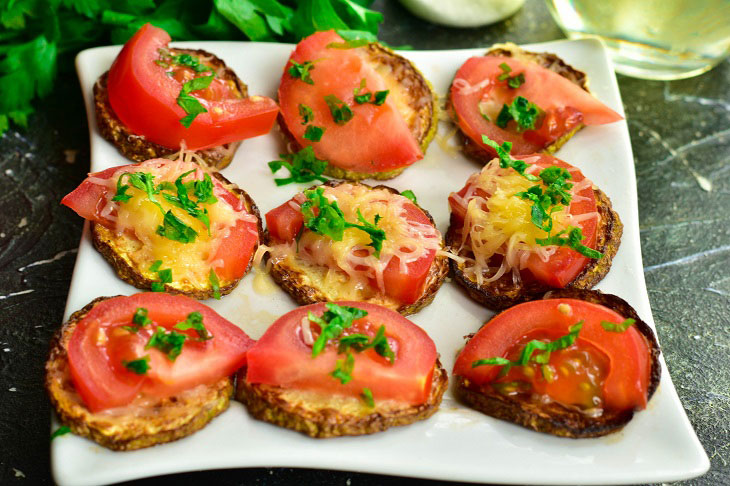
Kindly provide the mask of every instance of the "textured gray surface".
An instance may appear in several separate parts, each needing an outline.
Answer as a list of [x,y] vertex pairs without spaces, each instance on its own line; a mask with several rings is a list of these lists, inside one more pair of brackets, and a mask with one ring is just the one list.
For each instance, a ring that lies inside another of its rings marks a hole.
[[[730,62],[726,61],[700,78],[674,82],[650,82],[618,77],[631,133],[638,179],[642,248],[649,296],[667,364],[690,419],[711,459],[712,467],[707,475],[681,484],[710,486],[730,484],[730,352],[730,128]],[[10,132],[0,138],[0,199],[3,209],[0,225],[0,484],[51,484],[48,451],[49,406],[42,389],[43,366],[50,336],[61,321],[82,222],[57,202],[81,181],[89,165],[85,115],[71,63],[61,73],[56,91],[41,104],[28,133]],[[375,5],[386,14],[381,37],[392,45],[410,44],[418,50],[487,46],[497,41],[540,42],[563,37],[541,0],[528,0],[525,7],[511,19],[491,27],[462,30],[432,26],[413,17],[393,1],[378,0]],[[391,485],[438,483],[354,473],[284,469],[248,469],[169,476],[165,481],[179,485],[207,483],[280,485],[284,484]],[[159,485],[160,479],[136,482]]]

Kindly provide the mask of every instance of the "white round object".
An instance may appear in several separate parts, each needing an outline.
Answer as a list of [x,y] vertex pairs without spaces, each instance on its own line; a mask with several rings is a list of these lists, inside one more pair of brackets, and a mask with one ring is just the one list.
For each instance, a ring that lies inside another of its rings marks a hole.
[[400,0],[402,4],[416,16],[433,23],[456,27],[475,27],[493,23],[508,17],[521,8],[525,0]]

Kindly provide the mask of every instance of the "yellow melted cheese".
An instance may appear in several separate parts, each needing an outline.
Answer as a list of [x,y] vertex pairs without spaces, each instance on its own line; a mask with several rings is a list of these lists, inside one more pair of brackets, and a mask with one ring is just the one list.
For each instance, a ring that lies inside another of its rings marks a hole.
[[[450,196],[467,209],[466,216],[461,233],[461,251],[466,245],[473,251],[472,257],[467,257],[465,272],[481,284],[495,281],[510,271],[516,284],[520,281],[519,270],[524,269],[531,254],[536,254],[545,262],[557,251],[558,246],[542,246],[536,243],[536,238],[545,238],[549,235],[531,221],[532,201],[515,196],[536,184],[513,170],[500,168],[498,160],[494,159],[486,165],[482,171],[471,176],[468,182],[470,188],[462,199],[455,192]],[[553,235],[588,218],[598,218],[598,213],[576,216],[570,215],[568,206],[552,214],[553,226]],[[578,192],[593,185],[587,178],[570,189],[573,203],[582,199]],[[489,266],[490,260],[495,255],[503,256],[501,266]],[[540,168],[533,164],[526,172],[536,175]],[[476,192],[477,187],[483,190],[489,197],[481,197]],[[529,157],[524,160],[530,163]]]
[[[383,273],[394,256],[399,258],[402,273],[406,273],[408,264],[421,258],[430,250],[441,250],[441,234],[434,226],[407,220],[405,207],[412,201],[383,189],[373,189],[362,185],[342,184],[336,187],[327,187],[324,193],[329,200],[337,203],[347,221],[356,223],[358,208],[367,221],[372,222],[378,214],[381,218],[377,226],[386,233],[379,259],[375,257],[373,248],[367,245],[372,241],[367,233],[357,228],[345,229],[342,241],[334,241],[327,237],[305,230],[299,242],[299,252],[295,242],[278,244],[270,249],[273,262],[284,262],[297,268],[303,268],[312,284],[322,290],[328,297],[351,300],[367,300],[387,305],[395,302],[385,295]],[[376,284],[375,289],[370,283],[372,279]],[[292,201],[296,209],[300,206]]]
[[221,194],[226,193],[226,188],[213,177],[214,193],[219,201],[213,204],[200,204],[201,208],[207,209],[210,222],[210,235],[204,223],[168,202],[159,193],[155,197],[165,211],[172,210],[173,214],[196,231],[198,235],[193,243],[182,243],[157,234],[157,228],[163,224],[163,215],[158,206],[151,202],[146,192],[130,186],[126,194],[133,196],[127,203],[110,201],[116,192],[117,179],[126,172],[148,172],[155,176],[155,185],[164,181],[173,182],[183,173],[195,169],[196,173],[186,176],[185,182],[195,179],[202,180],[205,173],[197,164],[180,160],[173,161],[161,159],[154,159],[138,165],[132,165],[121,169],[111,178],[104,182],[110,190],[101,214],[116,222],[115,232],[135,268],[146,277],[157,280],[157,273],[148,271],[150,266],[156,260],[162,260],[162,269],[171,268],[174,283],[196,287],[208,287],[210,269],[221,268],[224,262],[214,258],[223,239],[228,236],[230,230],[240,220],[256,222],[256,217],[244,211],[237,211],[221,199]]

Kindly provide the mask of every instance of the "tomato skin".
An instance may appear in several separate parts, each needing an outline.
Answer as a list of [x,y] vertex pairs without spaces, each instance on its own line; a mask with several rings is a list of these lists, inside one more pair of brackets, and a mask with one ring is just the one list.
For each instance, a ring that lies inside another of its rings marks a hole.
[[286,314],[273,323],[257,343],[248,353],[247,382],[274,385],[290,388],[359,397],[364,387],[370,388],[375,400],[392,399],[411,404],[424,403],[429,397],[433,370],[437,357],[436,345],[423,330],[396,312],[377,305],[360,302],[335,302],[339,305],[355,307],[368,311],[367,316],[354,322],[352,328],[369,327],[373,333],[383,324],[386,328],[386,335],[395,346],[396,358],[393,364],[379,356],[372,349],[361,353],[353,352],[355,362],[352,381],[343,385],[329,374],[335,370],[337,360],[344,360],[345,354],[337,354],[335,344],[329,344],[322,353],[315,358],[311,356],[311,346],[306,345],[301,337],[300,323],[311,312],[320,317],[325,310],[325,303],[319,303],[299,308]]
[[[167,159],[152,159],[145,162],[114,167],[90,175],[77,188],[62,199],[61,203],[73,210],[80,216],[88,220],[114,230],[116,226],[115,222],[102,216],[101,211],[112,192],[107,186],[99,184],[99,180],[116,179],[126,172],[132,172],[138,168],[152,172],[158,167],[173,163]],[[215,255],[212,261],[220,263],[214,268],[218,278],[231,281],[239,279],[245,274],[251,256],[258,242],[258,223],[253,221],[238,220],[234,226],[228,229],[226,236],[222,238]],[[214,177],[210,177],[214,184],[214,194],[219,200],[218,204],[227,204],[238,212],[248,213],[243,199],[227,189]]]
[[[559,247],[546,263],[535,254],[530,255],[526,264],[526,270],[540,282],[555,288],[563,288],[577,277],[583,269],[589,263],[590,259],[567,247]],[[521,159],[530,164],[535,164],[542,168],[553,166],[558,166],[570,171],[572,178],[570,182],[576,185],[586,179],[582,172],[573,166],[555,157],[545,154],[534,154]],[[574,216],[597,212],[597,205],[593,188],[589,185],[575,194],[577,200],[572,200],[569,212]],[[591,248],[595,248],[598,229],[598,223],[597,218],[589,218],[578,223],[584,236],[582,243]],[[452,216],[452,224],[462,225],[466,216],[466,208],[453,194],[448,197]],[[460,198],[464,197],[473,184],[469,180],[466,185],[456,193]],[[477,188],[475,194],[483,198],[488,196],[481,188]]]
[[[380,107],[370,103],[355,104],[353,90],[359,87],[362,79],[366,79],[366,91],[374,92],[387,89],[384,79],[358,54],[358,49],[345,49],[327,48],[328,44],[345,42],[334,30],[315,33],[300,41],[284,69],[278,93],[281,106],[281,113],[288,129],[300,146],[312,146],[317,157],[345,170],[367,173],[385,172],[408,166],[421,159],[424,155],[390,95]],[[299,109],[300,103],[309,106],[314,112],[314,125],[324,127],[325,131],[320,141],[315,143],[304,138],[306,126],[302,124]],[[349,105],[353,113],[352,119],[343,125],[336,124],[324,99],[328,95],[333,95]],[[303,63],[307,61],[316,61],[310,75],[314,84],[310,85],[288,74],[293,61]]]
[[[578,86],[559,75],[534,63],[524,62],[513,58],[494,56],[483,56],[468,59],[456,73],[455,80],[450,89],[451,100],[460,128],[472,141],[492,155],[496,155],[494,149],[481,142],[483,134],[499,144],[507,141],[512,142],[512,155],[524,155],[539,152],[581,124],[592,125],[611,123],[622,119],[622,117]],[[496,119],[496,115],[503,105],[511,103],[518,96],[522,96],[545,112],[540,126],[535,130],[530,130],[520,133],[511,127],[512,123],[503,129],[492,122],[485,120],[480,112],[479,103],[485,103],[491,107],[490,119]],[[509,88],[505,81],[498,81],[497,77],[503,73],[500,66],[503,62],[511,67],[510,76],[524,74],[525,82],[518,89]]]
[[[436,254],[435,250],[429,250],[418,260],[407,263],[405,273],[401,268],[400,257],[393,256],[383,272],[383,282],[385,294],[406,305],[416,302],[423,293],[423,289]],[[301,212],[293,207],[299,196],[297,196],[268,212],[265,216],[269,233],[274,240],[286,242],[294,240],[303,227],[303,216]],[[416,223],[431,225],[431,221],[422,210],[412,203],[408,202],[404,205],[406,221]],[[377,282],[374,278],[369,282],[373,288],[377,288]]]
[[197,116],[190,127],[186,128],[178,121],[187,114],[175,101],[183,85],[177,80],[166,75],[164,69],[153,62],[159,58],[158,50],[167,46],[171,39],[165,31],[146,23],[124,46],[110,68],[107,84],[110,103],[116,115],[132,132],[142,135],[148,140],[169,148],[179,148],[183,139],[188,150],[200,150],[269,133],[279,110],[274,100],[259,96],[244,98],[231,98],[215,101],[198,98],[208,111]]
[[[161,293],[140,293],[128,297],[122,296],[107,299],[96,304],[76,325],[68,345],[68,360],[74,386],[91,412],[123,406],[131,402],[140,392],[159,397],[167,397],[201,384],[210,384],[233,373],[246,363],[246,350],[255,343],[241,330],[206,306],[188,297]],[[205,326],[213,336],[210,341],[195,342],[196,333],[189,331],[181,331],[189,336],[180,355],[173,363],[156,348],[144,349],[147,340],[157,326],[171,330],[177,322],[183,321],[194,311],[201,312]],[[133,333],[121,327],[131,325],[134,312],[140,307],[149,310],[148,316],[156,325]],[[138,375],[127,370],[121,361],[136,359],[149,354],[151,367],[146,375]]]
[[[632,326],[622,333],[605,331],[601,325],[602,320],[619,323],[625,318],[605,306],[579,300],[562,298],[532,301],[517,305],[497,315],[480,329],[467,344],[456,359],[453,374],[461,376],[478,385],[485,385],[495,381],[501,366],[480,366],[472,369],[471,364],[478,359],[497,357],[505,357],[510,348],[525,336],[538,331],[544,331],[558,337],[568,334],[572,326],[582,319],[584,323],[575,344],[586,343],[602,353],[608,359],[609,369],[602,389],[605,408],[613,410],[622,410],[646,407],[650,377],[651,359],[648,345],[639,331]],[[570,313],[566,314],[558,310],[561,303],[570,306]]]

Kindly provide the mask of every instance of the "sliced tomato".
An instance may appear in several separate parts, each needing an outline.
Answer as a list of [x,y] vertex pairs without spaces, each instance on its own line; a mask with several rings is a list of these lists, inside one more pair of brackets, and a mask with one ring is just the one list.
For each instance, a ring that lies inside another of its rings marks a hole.
[[[244,200],[229,190],[215,177],[210,177],[214,185],[214,193],[219,200],[218,204],[227,204],[240,214],[247,215],[244,219],[239,219],[236,224],[223,231],[214,257],[209,259],[215,264],[214,269],[219,279],[236,280],[245,274],[249,261],[258,241],[258,223],[247,211]],[[116,191],[110,180],[116,180],[127,172],[144,171],[154,174],[165,166],[171,166],[177,162],[166,159],[152,159],[142,163],[113,167],[100,172],[91,174],[73,191],[64,197],[61,202],[85,219],[102,225],[114,230],[116,225],[113,219],[106,217],[104,210],[108,204],[118,204],[110,201]],[[196,165],[189,164],[180,167],[180,175],[192,168],[200,168]],[[118,211],[114,208],[109,214],[114,215]]]
[[[589,262],[589,258],[568,247],[560,247],[546,262],[541,259],[535,254],[530,256],[526,264],[526,270],[539,281],[552,287],[563,288],[575,278]],[[456,193],[457,197],[453,194],[448,198],[454,224],[463,224],[466,213],[466,207],[468,200],[463,199],[468,192],[483,197],[487,196],[484,190],[474,186],[476,178],[470,178],[465,187]],[[575,186],[585,180],[585,176],[575,167],[555,157],[545,154],[535,154],[521,158],[529,164],[534,164],[542,168],[553,166],[561,167],[570,171],[572,177],[571,181]],[[569,211],[571,215],[578,216],[597,212],[597,206],[592,186],[587,186],[573,194],[575,199],[571,202]],[[577,224],[581,229],[584,236],[582,243],[591,248],[595,248],[596,244],[598,217],[593,217],[582,220]]]
[[[645,408],[647,402],[650,379],[651,358],[646,340],[638,330],[631,326],[625,332],[608,332],[601,326],[602,320],[620,324],[625,318],[605,306],[574,299],[550,299],[527,302],[513,307],[497,315],[476,333],[458,356],[454,368],[454,373],[480,385],[496,382],[502,366],[479,366],[472,369],[472,363],[478,360],[496,357],[513,358],[522,350],[514,347],[537,337],[552,339],[569,334],[571,326],[582,320],[583,325],[574,344],[578,350],[586,350],[596,369],[602,369],[604,374],[601,395],[606,408],[614,410]],[[580,391],[573,388],[575,380],[561,380],[558,372],[555,382],[549,386],[542,385],[541,391],[555,399],[559,398],[568,403],[577,403],[581,402]],[[554,352],[549,363],[560,366],[561,352]],[[530,384],[539,384],[538,374],[534,374]]]
[[[359,302],[335,302],[339,305],[361,308],[369,313],[366,317],[356,320],[346,332],[358,332],[373,336],[381,325],[385,326],[385,334],[396,356],[392,364],[376,353],[372,349],[361,353],[353,352],[354,364],[351,381],[344,385],[330,375],[337,367],[337,360],[345,360],[345,355],[337,353],[336,343],[331,343],[316,357],[312,358],[312,347],[303,340],[301,327],[309,312],[321,317],[325,310],[325,303],[319,303],[299,308],[284,315],[272,324],[254,347],[249,350],[246,379],[248,383],[258,383],[319,392],[359,397],[365,387],[370,389],[376,401],[390,399],[411,404],[425,403],[430,393],[432,376],[437,356],[435,344],[423,330],[396,312],[380,306]],[[310,328],[318,335],[318,325],[310,322]]]
[[[276,103],[269,98],[257,96],[247,98],[231,97],[222,81],[214,80],[210,89],[190,93],[208,110],[195,118],[189,128],[185,128],[179,121],[188,114],[176,103],[184,77],[167,75],[165,68],[156,63],[160,58],[160,49],[166,48],[171,39],[165,31],[146,23],[125,45],[110,68],[107,85],[110,103],[116,115],[132,132],[142,135],[148,140],[169,148],[179,148],[183,140],[189,150],[200,150],[268,133],[275,121],[278,110]],[[204,72],[197,76],[210,75]]]
[[[431,266],[435,258],[436,250],[428,250],[422,257],[417,260],[409,262],[402,268],[400,258],[395,255],[391,258],[383,272],[383,282],[385,294],[395,299],[402,304],[410,304],[416,301],[422,295],[424,286]],[[301,211],[295,209],[297,195],[295,197],[269,212],[265,216],[269,233],[277,241],[292,241],[299,233],[303,225],[303,217]],[[409,202],[404,205],[405,213],[404,224],[413,223],[432,225],[431,221],[422,210],[414,204]],[[377,289],[377,281],[372,277],[370,284]]]
[[[344,43],[343,39],[333,31],[316,33],[302,40],[297,46],[285,68],[279,89],[281,112],[287,128],[301,146],[312,146],[317,157],[339,168],[366,173],[386,172],[410,165],[423,157],[419,144],[410,131],[406,122],[397,109],[393,96],[389,96],[381,107],[370,103],[360,104],[354,103],[354,91],[365,80],[365,90],[372,93],[388,89],[385,81],[367,61],[360,49],[327,48],[331,43]],[[299,105],[306,105],[312,109],[314,118],[311,124],[326,129],[320,141],[312,142],[304,138],[306,127],[302,122]],[[343,124],[336,124],[325,99],[329,94],[348,104],[353,113],[352,119]],[[306,83],[300,79],[292,77],[289,71],[293,61],[302,64],[310,60],[315,66],[309,71],[313,84]]]
[[[482,134],[500,144],[507,141],[512,143],[512,155],[536,154],[581,124],[592,125],[611,123],[623,118],[590,94],[560,75],[534,63],[521,61],[513,58],[494,56],[483,56],[468,59],[457,72],[450,89],[451,101],[461,129],[472,141],[489,152],[496,155],[493,149],[482,142]],[[538,106],[543,113],[538,119],[536,129],[519,132],[511,121],[506,128],[500,128],[494,122],[504,104],[511,104],[519,95]],[[525,81],[519,88],[510,88],[505,80],[496,79],[503,73],[501,66],[505,62],[511,69],[510,76],[524,75]]]
[[[167,397],[201,384],[210,384],[232,373],[245,364],[247,349],[255,343],[241,330],[206,306],[188,297],[157,293],[140,293],[129,297],[121,296],[108,299],[97,304],[76,326],[68,345],[68,361],[74,385],[91,412],[127,405],[140,393],[161,397]],[[158,326],[171,330],[193,312],[200,312],[206,329],[214,337],[206,341],[196,341],[197,335],[194,331],[177,331],[187,335],[181,354],[173,361],[156,348],[144,349],[149,338]],[[148,309],[148,317],[155,323],[135,333],[123,328],[131,325],[134,314],[138,308]],[[150,368],[144,376],[130,371],[121,362],[143,358],[148,355]]]

